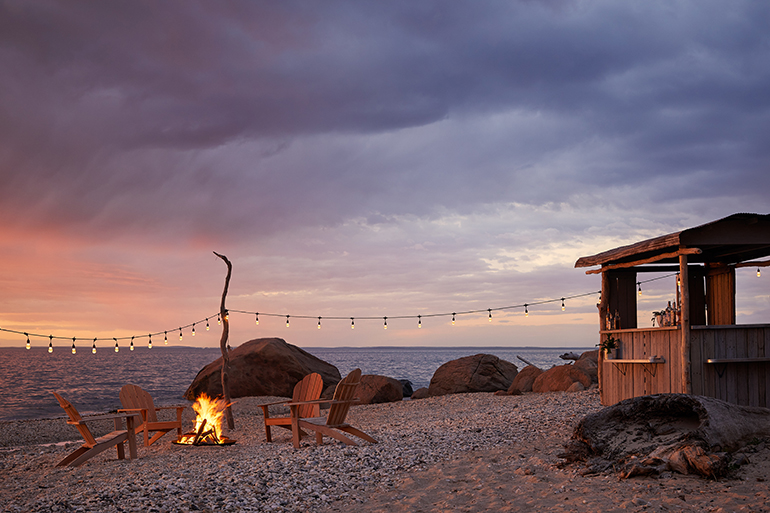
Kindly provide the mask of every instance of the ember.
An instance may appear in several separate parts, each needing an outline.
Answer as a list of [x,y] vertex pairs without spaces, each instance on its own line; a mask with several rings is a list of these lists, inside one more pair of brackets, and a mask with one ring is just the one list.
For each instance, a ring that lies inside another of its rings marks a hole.
[[222,426],[225,410],[228,405],[222,398],[209,398],[206,394],[202,394],[195,402],[192,407],[196,411],[197,415],[194,424],[193,431],[184,434],[174,443],[182,445],[231,445],[236,442],[222,435]]

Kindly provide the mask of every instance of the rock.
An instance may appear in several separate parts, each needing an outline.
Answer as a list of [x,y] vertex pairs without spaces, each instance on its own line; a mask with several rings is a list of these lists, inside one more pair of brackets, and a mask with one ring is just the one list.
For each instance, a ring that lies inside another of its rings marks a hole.
[[586,389],[581,382],[577,381],[572,384],[566,391],[569,392],[577,392],[582,391]]
[[429,389],[429,396],[437,396],[457,393],[480,392],[491,392],[508,389],[516,376],[518,371],[516,365],[490,354],[478,354],[453,360],[442,365],[436,370],[430,382]]
[[358,404],[372,404],[402,401],[404,396],[402,383],[393,378],[377,375],[362,375],[360,383],[356,391],[355,396],[361,400]]
[[[682,473],[692,473],[711,478],[726,475],[730,456],[723,451],[738,451],[747,441],[770,436],[770,409],[736,405],[708,397],[679,394],[659,394],[628,399],[583,418],[575,428],[567,453],[571,452],[570,447],[583,447],[581,454],[614,462],[624,469],[624,477],[656,471],[671,470]],[[577,459],[585,456],[573,455]]]
[[518,372],[507,392],[512,392],[514,389],[520,392],[532,392],[532,386],[537,376],[539,376],[543,371],[537,367],[530,365],[528,365]]
[[580,369],[588,375],[591,379],[592,383],[598,383],[598,362],[599,350],[587,351],[581,354],[580,358],[575,361],[574,366]]
[[576,382],[580,382],[584,388],[588,388],[591,384],[591,379],[586,373],[572,365],[563,365],[559,366],[555,366],[539,375],[535,380],[532,387],[532,391],[540,393],[544,392],[561,391],[566,391]]
[[[249,341],[230,351],[230,367],[229,378],[231,398],[251,396],[270,396],[291,397],[295,384],[308,374],[315,372],[320,374],[326,386],[334,385],[342,379],[336,367],[279,338],[264,338]],[[206,393],[211,396],[222,396],[221,377],[222,357],[201,369],[183,396],[192,401],[202,393]]]
[[402,384],[403,392],[403,397],[410,397],[413,393],[412,383],[407,379],[399,379],[398,381]]
[[558,358],[565,360],[571,360],[575,361],[579,359],[581,355],[579,355],[573,352],[566,352],[568,353],[561,354]]
[[412,400],[418,399],[424,399],[430,397],[429,390],[427,387],[422,387],[412,392],[414,393],[410,396]]

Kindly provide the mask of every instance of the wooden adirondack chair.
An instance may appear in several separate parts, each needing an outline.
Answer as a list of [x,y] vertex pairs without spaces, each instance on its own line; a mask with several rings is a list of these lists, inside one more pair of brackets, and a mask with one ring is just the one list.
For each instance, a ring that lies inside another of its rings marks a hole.
[[[298,382],[294,387],[292,399],[260,405],[263,410],[266,438],[266,442],[272,442],[271,433],[271,426],[278,426],[287,429],[291,429],[292,424],[291,417],[270,417],[268,407],[272,405],[287,404],[291,402],[296,402],[313,401],[319,399],[323,389],[323,381],[321,376],[317,373],[311,373]],[[318,417],[320,410],[320,405],[315,403],[303,404],[299,409],[300,415],[308,417]]]
[[[360,382],[361,370],[356,368],[346,377],[338,383],[332,401],[323,400],[289,403],[291,413],[293,440],[294,448],[300,448],[301,429],[305,429],[316,432],[317,445],[322,445],[324,435],[337,439],[348,445],[357,445],[354,441],[344,435],[340,431],[351,434],[373,443],[378,442],[369,435],[345,422],[346,417],[350,406],[359,401],[353,397]],[[308,404],[318,404],[322,402],[329,403],[330,407],[326,417],[303,418],[300,412],[301,408]]]
[[[187,406],[155,407],[153,400],[150,394],[137,385],[127,384],[122,387],[119,395],[123,408],[118,410],[120,412],[129,412],[141,414],[142,424],[136,428],[137,434],[143,432],[144,446],[149,446],[155,442],[166,433],[176,429],[178,438],[182,436],[182,412]],[[157,411],[166,409],[176,409],[176,420],[168,421],[159,421],[157,417]],[[156,432],[150,439],[149,432]]]
[[[116,414],[87,418],[82,418],[74,406],[55,391],[54,395],[70,419],[66,424],[74,425],[79,431],[84,440],[84,444],[59,462],[56,466],[79,466],[94,456],[113,446],[117,447],[117,459],[125,459],[123,443],[127,441],[129,446],[129,460],[137,458],[137,452],[134,425],[135,414]],[[95,438],[87,426],[86,422],[106,419],[114,419],[115,430],[103,436]],[[127,430],[122,429],[121,419],[126,419]]]

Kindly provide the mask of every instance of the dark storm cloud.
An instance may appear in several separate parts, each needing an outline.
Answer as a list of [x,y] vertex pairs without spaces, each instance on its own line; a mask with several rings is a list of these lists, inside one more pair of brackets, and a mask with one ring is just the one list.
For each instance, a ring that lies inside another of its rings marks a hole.
[[4,217],[24,223],[73,225],[103,234],[115,227],[188,234],[216,232],[224,221],[235,231],[248,228],[267,233],[295,225],[330,224],[369,213],[430,215],[437,207],[466,210],[497,201],[562,202],[598,187],[641,187],[659,179],[659,196],[751,196],[769,185],[767,174],[770,122],[770,5],[750,2],[528,2],[265,2],[221,3],[187,2],[4,2],[0,8],[0,208]]

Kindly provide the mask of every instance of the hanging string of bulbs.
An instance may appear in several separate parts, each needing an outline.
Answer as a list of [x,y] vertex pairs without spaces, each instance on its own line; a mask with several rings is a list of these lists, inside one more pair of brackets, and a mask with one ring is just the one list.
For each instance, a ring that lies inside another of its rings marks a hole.
[[[321,320],[350,320],[350,328],[355,329],[355,320],[382,320],[384,329],[388,328],[387,320],[404,319],[413,319],[417,321],[417,328],[422,328],[423,319],[451,316],[452,325],[456,324],[458,316],[483,313],[487,313],[489,322],[492,322],[492,312],[512,310],[523,308],[524,316],[528,317],[530,307],[560,302],[562,311],[566,310],[565,301],[602,293],[598,291],[545,300],[493,308],[414,315],[382,316],[317,316],[284,314],[239,310],[229,310],[224,313],[226,317],[232,312],[242,314],[255,315],[255,324],[259,326],[259,316],[286,318],[286,327],[290,327],[290,319],[312,319],[317,320],[317,328],[321,329]],[[191,328],[193,338],[196,334],[196,326],[205,323],[205,330],[210,331],[210,322],[215,316],[220,326],[222,321],[219,313],[203,319],[174,328],[143,335],[136,335],[120,337],[104,337],[84,338],[47,335],[9,329],[0,327],[0,331],[26,336],[26,349],[31,349],[30,337],[49,339],[48,352],[53,352],[53,340],[72,340],[71,351],[75,355],[77,350],[76,344],[77,340],[88,340],[92,342],[91,352],[96,353],[96,342],[110,340],[115,342],[114,351],[119,352],[119,341],[129,340],[129,350],[135,350],[134,342],[136,338],[148,337],[147,346],[150,350],[153,346],[152,337],[164,336],[164,346],[169,344],[168,334],[174,336],[178,331],[179,341],[183,341],[183,329]],[[679,275],[674,273],[636,282],[638,294],[642,295],[641,284],[655,281]],[[758,268],[757,274],[759,278],[760,273]]]

